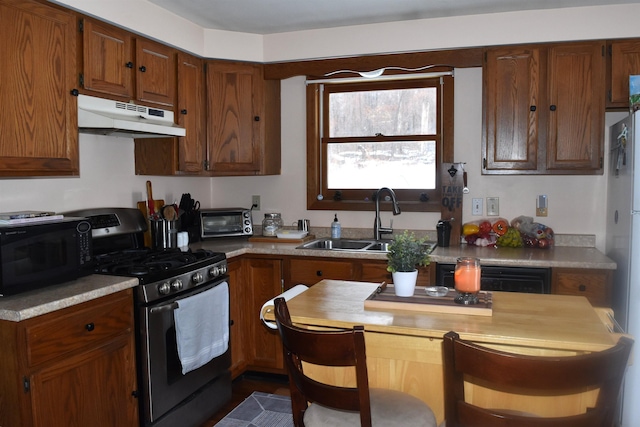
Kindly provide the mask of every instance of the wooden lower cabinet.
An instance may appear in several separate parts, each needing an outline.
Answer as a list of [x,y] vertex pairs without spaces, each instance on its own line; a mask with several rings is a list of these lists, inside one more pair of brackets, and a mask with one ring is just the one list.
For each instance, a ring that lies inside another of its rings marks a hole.
[[[337,259],[302,257],[291,257],[285,261],[285,284],[287,288],[300,284],[310,286],[324,279],[347,280],[370,282],[385,282],[389,284],[393,282],[391,273],[387,271],[387,260],[359,259]],[[419,268],[417,286],[427,286],[435,281],[435,269],[429,266]]]
[[600,307],[611,307],[612,299],[612,283],[614,270],[587,269],[571,268],[552,268],[552,274],[551,293],[556,294],[585,296],[593,306]]
[[252,257],[244,259],[244,281],[246,294],[245,298],[247,302],[245,306],[249,321],[247,327],[247,350],[249,354],[248,369],[269,372],[283,373],[284,367],[281,342],[277,331],[266,327],[260,319],[259,314],[264,303],[278,295],[284,291],[282,277],[282,259],[276,258],[257,258]]
[[249,314],[244,308],[247,293],[244,279],[243,262],[239,259],[228,261],[228,266],[230,298],[230,319],[232,323],[230,329],[231,364],[230,368],[232,379],[243,373],[246,369],[248,361],[248,349],[246,336],[246,332],[248,328]]
[[0,354],[0,425],[4,427],[50,426],[81,426],[88,425],[102,427],[139,425],[136,376],[133,305],[132,290],[127,290],[20,322],[0,321],[0,338],[3,348]]

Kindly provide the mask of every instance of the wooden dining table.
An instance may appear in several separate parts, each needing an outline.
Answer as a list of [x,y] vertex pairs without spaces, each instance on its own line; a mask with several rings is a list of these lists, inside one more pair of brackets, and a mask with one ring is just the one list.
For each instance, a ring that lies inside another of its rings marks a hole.
[[[604,350],[616,344],[618,337],[607,320],[606,311],[594,309],[585,297],[543,294],[492,292],[490,312],[475,313],[471,310],[450,312],[417,305],[430,303],[425,301],[402,304],[371,304],[372,299],[384,288],[380,283],[322,280],[287,302],[293,323],[311,329],[342,329],[364,324],[370,386],[395,389],[412,394],[430,405],[440,423],[444,417],[442,350],[443,335],[454,330],[464,339],[498,349],[521,354],[548,356],[567,356]],[[568,397],[559,398],[542,396],[526,397],[512,393],[491,391],[478,384],[466,383],[465,387],[472,402],[482,406],[515,409],[546,416],[558,416],[581,412],[594,403],[598,390],[584,391]],[[345,368],[331,368],[308,365],[304,369],[317,379],[340,385],[355,385],[355,379],[352,372]],[[265,307],[262,312],[266,320],[273,319],[273,307]],[[417,287],[415,297],[422,296],[426,289]]]

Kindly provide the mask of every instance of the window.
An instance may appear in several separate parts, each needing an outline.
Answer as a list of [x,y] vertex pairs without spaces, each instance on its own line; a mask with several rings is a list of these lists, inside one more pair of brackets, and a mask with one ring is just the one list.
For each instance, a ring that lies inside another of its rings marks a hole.
[[309,209],[348,210],[373,210],[373,195],[379,187],[392,187],[404,211],[440,211],[440,166],[444,160],[451,161],[453,150],[453,77],[448,75],[444,77],[333,84],[311,83],[307,86],[308,124],[307,160],[308,170],[307,203]]

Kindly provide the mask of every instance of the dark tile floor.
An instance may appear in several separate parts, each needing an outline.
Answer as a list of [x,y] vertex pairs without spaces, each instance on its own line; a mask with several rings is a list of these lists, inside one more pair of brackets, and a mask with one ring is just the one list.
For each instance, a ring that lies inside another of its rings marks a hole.
[[284,395],[289,395],[289,389],[286,375],[273,375],[254,373],[247,373],[233,380],[233,387],[231,400],[225,405],[201,427],[212,427],[226,415],[255,391]]

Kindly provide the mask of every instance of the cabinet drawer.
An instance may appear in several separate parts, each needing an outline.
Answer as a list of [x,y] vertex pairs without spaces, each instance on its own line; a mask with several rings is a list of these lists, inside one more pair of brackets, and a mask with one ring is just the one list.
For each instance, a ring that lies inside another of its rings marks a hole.
[[292,259],[290,262],[290,278],[292,284],[304,284],[310,286],[324,279],[347,280],[353,280],[354,276],[354,268],[352,262],[321,260],[304,260]]
[[133,325],[133,309],[132,292],[128,290],[31,319],[25,327],[25,331],[27,346],[27,360],[29,365],[33,366],[66,354],[72,353],[87,346],[96,345],[108,341],[110,337],[125,333],[129,333]]
[[611,307],[611,291],[612,271],[608,270],[561,269],[554,268],[552,271],[552,287],[551,291],[553,294],[585,296],[594,306]]

